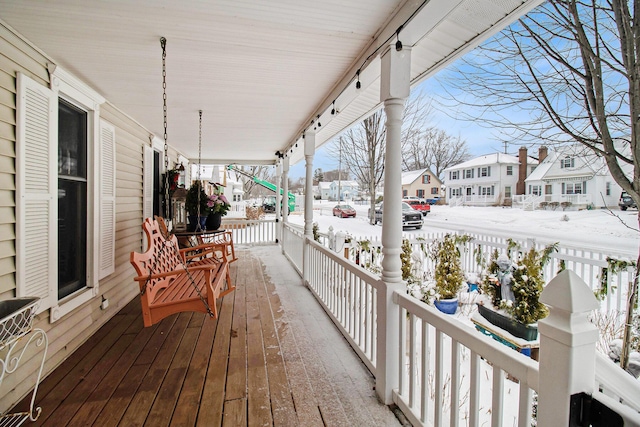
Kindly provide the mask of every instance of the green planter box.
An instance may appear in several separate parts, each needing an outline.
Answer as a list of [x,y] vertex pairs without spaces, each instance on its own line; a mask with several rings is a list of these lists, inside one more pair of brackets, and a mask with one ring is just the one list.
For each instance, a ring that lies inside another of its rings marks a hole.
[[529,341],[533,341],[537,339],[538,334],[538,330],[537,326],[526,325],[515,320],[510,317],[498,313],[493,310],[482,305],[478,304],[478,308],[479,314],[492,324],[510,333],[514,336]]

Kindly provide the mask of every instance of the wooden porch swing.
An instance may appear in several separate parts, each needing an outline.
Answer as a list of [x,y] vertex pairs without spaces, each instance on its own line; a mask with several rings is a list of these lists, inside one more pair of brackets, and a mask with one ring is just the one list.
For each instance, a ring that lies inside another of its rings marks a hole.
[[[217,300],[235,289],[231,281],[229,272],[228,247],[225,243],[204,243],[180,250],[176,236],[163,234],[157,220],[148,218],[143,221],[142,227],[147,237],[147,250],[143,253],[131,252],[130,261],[138,275],[133,279],[139,283],[144,326],[148,327],[175,313],[192,311],[207,313],[211,317],[217,318]],[[168,169],[167,119],[165,70],[166,40],[163,36],[161,40],[163,68],[164,132],[165,148],[164,155],[165,169]],[[202,125],[202,111],[199,111],[200,119],[200,136]],[[201,149],[202,142],[200,137],[199,145]]]

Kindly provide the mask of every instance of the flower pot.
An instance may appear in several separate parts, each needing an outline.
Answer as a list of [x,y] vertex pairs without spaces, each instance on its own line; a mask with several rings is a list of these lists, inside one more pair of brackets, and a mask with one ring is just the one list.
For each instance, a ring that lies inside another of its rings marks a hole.
[[437,309],[446,314],[455,314],[458,306],[458,298],[453,298],[451,299],[435,300],[434,303]]
[[527,325],[515,320],[509,316],[505,316],[483,305],[478,304],[478,308],[479,314],[492,324],[512,334],[513,336],[521,338],[527,341],[533,341],[537,339],[538,333],[537,325]]
[[217,230],[220,228],[222,219],[222,215],[219,213],[211,213],[207,216],[206,223],[206,230],[208,231]]
[[[189,223],[187,227],[187,231],[191,232],[198,231],[205,231],[207,217],[205,216],[189,215],[188,217]],[[200,227],[197,231],[198,225],[198,223]]]

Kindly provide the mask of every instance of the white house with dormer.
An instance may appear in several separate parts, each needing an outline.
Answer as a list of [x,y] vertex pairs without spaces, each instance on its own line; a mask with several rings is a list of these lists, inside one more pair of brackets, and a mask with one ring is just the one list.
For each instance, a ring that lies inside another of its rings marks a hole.
[[448,205],[490,206],[495,205],[510,205],[513,195],[524,193],[524,180],[537,166],[538,160],[528,156],[526,148],[521,147],[518,157],[503,153],[494,153],[477,157],[473,159],[445,169],[444,174],[444,182]]
[[526,178],[526,195],[537,196],[536,207],[551,208],[575,208],[616,206],[622,189],[615,181],[611,175],[604,159],[591,150],[579,144],[575,144],[568,146],[560,147],[546,156],[533,173]]

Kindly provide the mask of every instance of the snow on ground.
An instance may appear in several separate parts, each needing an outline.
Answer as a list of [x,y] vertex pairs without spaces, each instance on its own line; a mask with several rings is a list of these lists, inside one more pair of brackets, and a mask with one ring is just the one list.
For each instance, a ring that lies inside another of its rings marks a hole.
[[[434,205],[425,220],[422,230],[407,229],[406,234],[419,234],[427,232],[455,231],[462,232],[475,232],[522,239],[533,238],[542,243],[558,242],[563,246],[604,250],[612,255],[636,258],[640,244],[640,234],[638,230],[638,210],[621,211],[617,210],[609,211],[601,209],[596,210],[564,211],[541,210],[527,211],[517,208],[487,207],[454,207]],[[331,225],[335,231],[345,231],[357,239],[381,236],[381,225],[369,225],[367,215],[368,205],[351,204],[357,211],[356,218],[340,218],[332,216],[332,209],[337,202],[314,201],[314,222],[318,223],[321,232],[327,232]],[[294,212],[288,217],[291,224],[304,225],[304,218],[302,212]]]

